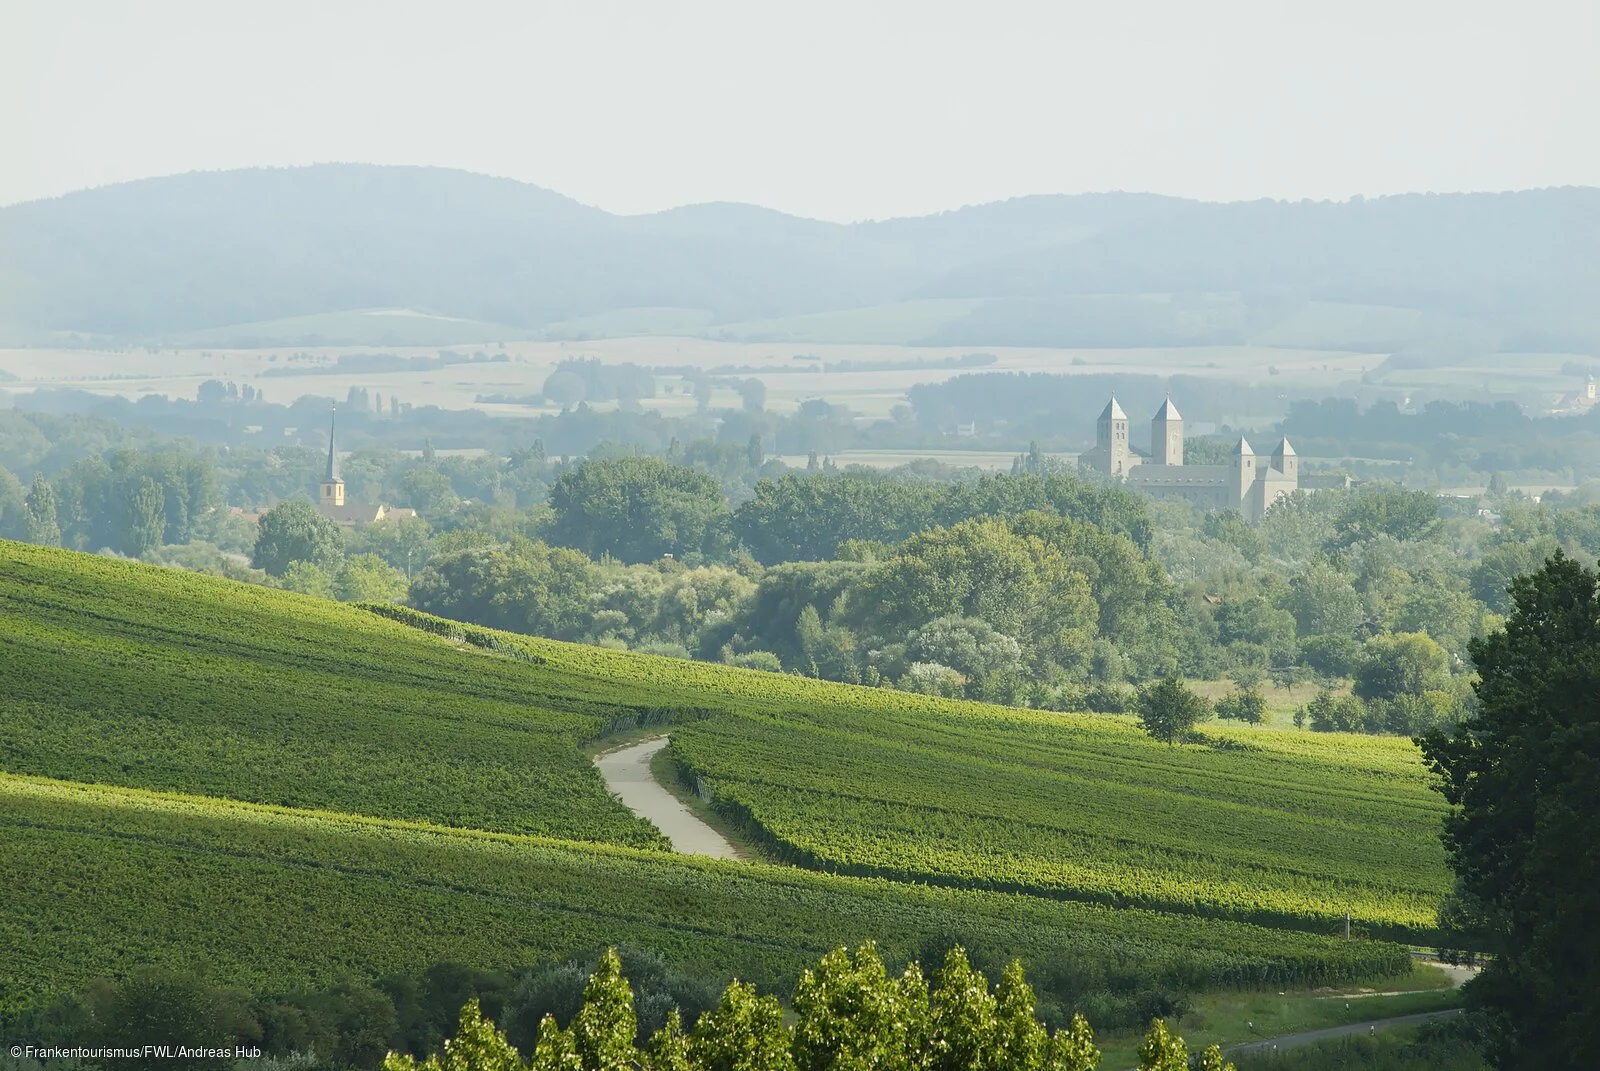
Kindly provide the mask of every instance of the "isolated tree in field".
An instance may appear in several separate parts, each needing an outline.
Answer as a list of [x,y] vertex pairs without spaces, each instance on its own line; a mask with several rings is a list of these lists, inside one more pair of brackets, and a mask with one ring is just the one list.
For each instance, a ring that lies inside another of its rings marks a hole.
[[292,501],[275,506],[262,516],[252,558],[253,567],[266,570],[272,576],[282,576],[292,561],[306,561],[323,568],[335,566],[342,555],[343,539],[338,527],[308,502]]
[[1459,942],[1494,955],[1480,978],[1466,989],[1468,1007],[1486,1013],[1490,1030],[1490,1057],[1497,1067],[1562,1070],[1594,1067],[1600,1042],[1600,850],[1596,850],[1595,823],[1600,810],[1600,578],[1591,570],[1557,552],[1540,571],[1511,584],[1512,611],[1502,631],[1472,642],[1470,649],[1479,675],[1477,712],[1454,729],[1427,734],[1419,742],[1452,809],[1443,836],[1457,884],[1444,920],[1460,933]]
[[54,488],[41,474],[36,473],[25,500],[27,514],[26,537],[28,542],[49,546],[60,546],[61,532],[57,515],[57,500]]
[[1266,707],[1265,699],[1258,688],[1250,687],[1240,687],[1215,703],[1215,713],[1221,717],[1242,721],[1248,724],[1259,724],[1264,720]]
[[1139,691],[1137,706],[1141,726],[1153,737],[1173,745],[1191,732],[1194,726],[1211,715],[1211,709],[1204,699],[1187,688],[1181,678],[1174,675],[1165,677]]

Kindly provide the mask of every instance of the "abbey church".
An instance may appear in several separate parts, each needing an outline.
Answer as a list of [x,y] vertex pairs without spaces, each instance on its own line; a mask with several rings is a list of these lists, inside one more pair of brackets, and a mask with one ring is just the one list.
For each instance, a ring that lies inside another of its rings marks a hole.
[[1156,413],[1151,424],[1151,453],[1147,455],[1130,445],[1128,416],[1113,396],[1098,419],[1096,448],[1080,456],[1079,465],[1122,479],[1129,488],[1156,497],[1184,499],[1203,509],[1236,509],[1250,522],[1259,519],[1274,502],[1296,490],[1348,485],[1346,476],[1301,477],[1298,457],[1286,437],[1281,439],[1271,454],[1257,455],[1248,441],[1241,436],[1226,465],[1184,465],[1183,419],[1169,397]]

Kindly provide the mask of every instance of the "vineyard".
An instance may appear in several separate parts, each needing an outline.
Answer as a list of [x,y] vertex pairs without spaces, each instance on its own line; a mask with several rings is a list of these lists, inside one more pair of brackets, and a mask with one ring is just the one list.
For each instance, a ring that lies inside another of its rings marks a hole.
[[[454,960],[485,967],[539,962],[621,941],[644,946],[687,968],[783,987],[832,945],[873,936],[895,957],[956,940],[1042,965],[1157,978],[1179,990],[1352,980],[1391,972],[1406,959],[1396,944],[1328,939],[1347,906],[1372,935],[1422,934],[1444,885],[1433,803],[1409,746],[1393,741],[1214,730],[1212,746],[1156,746],[1123,720],[1027,712],[487,632],[394,608],[366,609],[101,557],[0,542],[0,871],[6,874],[0,926],[0,1004],[70,987],[134,964],[195,964],[238,984],[321,984]],[[660,834],[610,797],[581,745],[639,724],[671,725],[676,759],[791,867],[722,863],[669,855]]]
[[609,798],[599,777],[576,745],[617,723],[669,714],[603,700],[602,682],[460,648],[343,604],[110,559],[4,542],[0,554],[0,771],[227,797],[247,801],[434,821],[440,824],[650,846],[660,835]]
[[639,703],[635,688],[668,705],[721,712],[674,726],[672,752],[688,784],[714,790],[716,806],[786,862],[833,872],[1178,911],[1332,933],[1350,911],[1360,932],[1420,942],[1431,938],[1448,879],[1438,835],[1443,803],[1429,788],[1416,747],[1401,739],[1207,726],[1207,745],[1168,746],[1149,739],[1128,718],[1032,712],[505,635],[504,644],[554,671],[616,682],[618,701]]
[[1040,965],[1070,958],[1079,967],[1128,963],[1185,986],[1314,984],[1374,976],[1406,967],[1405,950],[1385,943],[1346,942],[1228,922],[1054,902],[1030,897],[910,886],[782,868],[692,859],[660,852],[466,831],[428,825],[0,775],[0,868],[6,875],[6,908],[0,920],[0,1004],[73,986],[135,963],[174,966],[203,963],[211,975],[245,985],[325,985],[346,976],[369,977],[448,959],[489,967],[537,962],[619,941],[641,944],[709,977],[741,977],[779,988],[834,944],[875,936],[892,956],[916,955],[928,940],[956,938]]
[[729,716],[686,725],[673,732],[675,756],[687,779],[712,786],[719,808],[751,827],[778,857],[818,869],[1190,912],[1333,933],[1348,909],[1368,932],[1417,940],[1430,933],[1447,880],[1438,834],[1440,811],[1409,742],[1369,738],[1356,742],[1273,732],[1213,730],[1213,746],[1167,747],[1110,718],[998,711],[982,719],[955,712],[908,717],[884,710],[869,720],[815,711],[784,716]]

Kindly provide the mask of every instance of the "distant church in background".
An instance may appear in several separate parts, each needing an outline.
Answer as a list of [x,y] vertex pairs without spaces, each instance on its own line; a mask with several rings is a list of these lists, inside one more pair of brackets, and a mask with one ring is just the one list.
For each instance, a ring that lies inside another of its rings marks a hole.
[[331,413],[326,473],[320,485],[318,506],[323,515],[344,527],[417,516],[416,511],[410,508],[391,507],[386,505],[368,505],[346,502],[346,484],[339,471],[335,440],[336,406]]
[[1247,440],[1241,436],[1226,465],[1184,465],[1183,419],[1169,397],[1152,419],[1150,455],[1134,449],[1129,440],[1129,418],[1113,396],[1097,420],[1097,447],[1079,457],[1080,465],[1123,480],[1129,488],[1159,498],[1182,498],[1203,509],[1236,509],[1249,521],[1258,520],[1277,500],[1299,489],[1314,489],[1349,486],[1346,476],[1301,476],[1298,456],[1287,438],[1282,438],[1270,455],[1257,455]]

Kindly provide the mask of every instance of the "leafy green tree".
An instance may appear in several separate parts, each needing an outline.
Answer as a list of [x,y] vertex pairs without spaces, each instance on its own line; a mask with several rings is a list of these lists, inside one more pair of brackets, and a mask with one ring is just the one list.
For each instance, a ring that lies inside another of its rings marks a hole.
[[995,997],[990,992],[986,978],[971,966],[964,949],[956,945],[947,954],[944,964],[933,976],[929,1007],[927,1042],[930,1071],[999,1071],[1000,1028]]
[[1059,1030],[1052,1036],[1049,1056],[1048,1071],[1097,1071],[1101,1061],[1101,1052],[1094,1045],[1093,1033],[1085,1017],[1080,1013],[1075,1013],[1068,1027]]
[[[215,988],[194,977],[160,970],[142,970],[91,995],[91,1040],[104,1045],[137,1047],[161,1045],[216,1048],[231,1045],[235,1034],[248,1035],[256,1026],[249,1013],[246,995]],[[221,1071],[229,1061],[201,1056],[162,1057],[151,1055],[119,1061],[119,1065],[147,1071],[165,1067],[179,1071]]]
[[583,1071],[583,1063],[571,1031],[560,1028],[553,1017],[547,1015],[541,1020],[533,1054],[529,1062],[529,1071]]
[[1383,534],[1401,542],[1421,538],[1437,525],[1439,513],[1438,499],[1428,491],[1406,491],[1398,487],[1379,486],[1361,490],[1348,502],[1335,520],[1333,542],[1335,546],[1347,547]]
[[878,635],[899,636],[946,616],[983,619],[1000,632],[1027,643],[1035,667],[1044,672],[1061,669],[1081,671],[1086,667],[1099,613],[1086,579],[1060,551],[1036,536],[1019,536],[1002,520],[965,521],[950,528],[935,528],[910,537],[897,555],[868,573],[853,598],[866,609],[867,624]]
[[1515,578],[1535,572],[1559,547],[1554,537],[1544,536],[1525,541],[1507,541],[1486,551],[1469,576],[1472,594],[1492,611],[1502,615],[1510,611],[1512,603],[1510,588]]
[[1426,690],[1443,688],[1447,683],[1450,668],[1448,654],[1427,635],[1420,633],[1397,633],[1375,637],[1367,642],[1355,671],[1353,693],[1363,700],[1381,699],[1390,700],[1402,695],[1421,696]]
[[1359,732],[1367,729],[1367,710],[1361,700],[1354,696],[1338,696],[1324,689],[1304,709],[1305,720],[1309,721],[1312,730],[1322,732]]
[[816,968],[804,971],[791,1001],[798,1020],[794,1028],[793,1052],[798,1071],[843,1071],[860,1068],[907,1071],[917,1067],[929,1021],[928,987],[914,964],[899,978],[890,977],[872,942],[861,944],[853,958],[843,947],[826,954]]
[[911,662],[896,682],[896,686],[905,691],[949,698],[958,698],[965,694],[969,679],[954,669],[935,662]]
[[546,378],[542,388],[543,396],[566,409],[571,409],[585,400],[587,387],[583,376],[571,369],[559,368]]
[[584,1071],[631,1071],[634,1065],[634,1042],[638,1027],[631,988],[622,974],[621,960],[615,949],[607,949],[584,991],[583,1005],[571,1028]]
[[1200,721],[1205,720],[1212,712],[1205,700],[1188,689],[1180,677],[1173,675],[1164,677],[1140,690],[1137,707],[1141,726],[1153,737],[1173,745],[1188,735]]
[[345,602],[397,602],[406,597],[408,587],[405,576],[376,554],[366,553],[346,557],[340,565],[333,583],[333,597]]
[[312,504],[300,500],[280,503],[262,516],[252,558],[252,565],[274,576],[283,577],[291,562],[304,561],[325,568],[336,566],[343,552],[343,537],[337,526],[318,511]]
[[683,1030],[681,1015],[675,1006],[669,1013],[665,1025],[652,1036],[644,1054],[643,1071],[697,1071],[691,1053],[690,1040]]
[[0,466],[0,539],[27,540],[29,517],[27,506],[27,492],[14,474]]
[[1480,977],[1466,988],[1466,1000],[1488,1020],[1491,1061],[1500,1068],[1574,1069],[1591,1067],[1600,1048],[1600,1001],[1596,1001],[1596,964],[1600,964],[1600,855],[1592,847],[1600,774],[1600,603],[1596,572],[1558,553],[1542,569],[1511,584],[1512,610],[1502,631],[1472,642],[1471,651],[1479,676],[1477,711],[1453,730],[1432,732],[1419,741],[1450,808],[1443,837],[1456,879],[1455,895],[1445,918],[1466,945],[1494,955]]
[[36,473],[26,497],[25,505],[27,513],[26,540],[31,543],[48,546],[61,546],[61,530],[57,515],[57,498],[54,488],[40,473]]
[[1206,538],[1218,541],[1237,550],[1250,564],[1259,564],[1267,552],[1267,540],[1261,532],[1247,523],[1235,509],[1208,512],[1202,522],[1201,531]]
[[1201,1053],[1195,1066],[1195,1071],[1237,1071],[1235,1064],[1225,1060],[1218,1045],[1212,1044]]
[[1242,721],[1248,724],[1260,724],[1265,718],[1266,702],[1258,688],[1237,688],[1234,692],[1216,702],[1215,710],[1219,717]]
[[336,578],[335,573],[310,561],[297,560],[290,562],[281,579],[282,587],[286,590],[327,599],[334,599],[336,590]]
[[434,557],[411,584],[409,602],[415,608],[440,616],[506,630],[557,638],[578,638],[589,628],[589,561],[576,551],[521,541],[508,546],[475,547]]
[[1139,1060],[1138,1071],[1189,1071],[1189,1054],[1182,1038],[1172,1035],[1162,1019],[1154,1019],[1138,1051]]
[[401,479],[400,496],[405,504],[415,509],[424,517],[444,517],[460,506],[460,497],[456,492],[449,477],[437,468],[423,465],[413,468]]
[[1361,624],[1365,615],[1363,604],[1349,574],[1334,568],[1324,559],[1319,558],[1290,580],[1287,596],[1279,604],[1293,615],[1299,636],[1336,636],[1350,638]]
[[1018,641],[996,630],[986,622],[978,619],[950,616],[936,619],[918,629],[908,637],[905,656],[914,661],[937,663],[951,667],[970,679],[983,679],[998,673],[1015,672],[1021,670],[1022,648]]
[[161,486],[148,477],[139,477],[129,496],[124,518],[122,548],[125,554],[135,557],[142,557],[161,546],[166,528],[165,497]]
[[703,1071],[796,1071],[789,1031],[784,1027],[784,1011],[774,997],[757,995],[754,985],[734,981],[725,991],[718,1005],[701,1016],[689,1039],[689,1051],[695,1067]]
[[[525,1066],[518,1052],[492,1022],[482,1015],[478,999],[473,997],[462,1007],[456,1036],[444,1042],[444,1054],[430,1056],[420,1066],[421,1071],[523,1071]],[[384,1060],[381,1071],[418,1071],[419,1066],[411,1055],[390,1052]]]
[[630,563],[654,561],[666,555],[702,555],[710,559],[724,556],[729,548],[728,511],[719,483],[708,474],[651,457],[629,456],[589,461],[558,478],[550,491],[549,503],[553,513],[548,539],[555,544],[575,548],[596,559],[606,555]]
[[996,1047],[996,1066],[1007,1071],[1045,1071],[1050,1054],[1050,1038],[1044,1026],[1038,1020],[1036,995],[1026,979],[1020,961],[1013,961],[1006,967],[995,989],[997,1042]]

